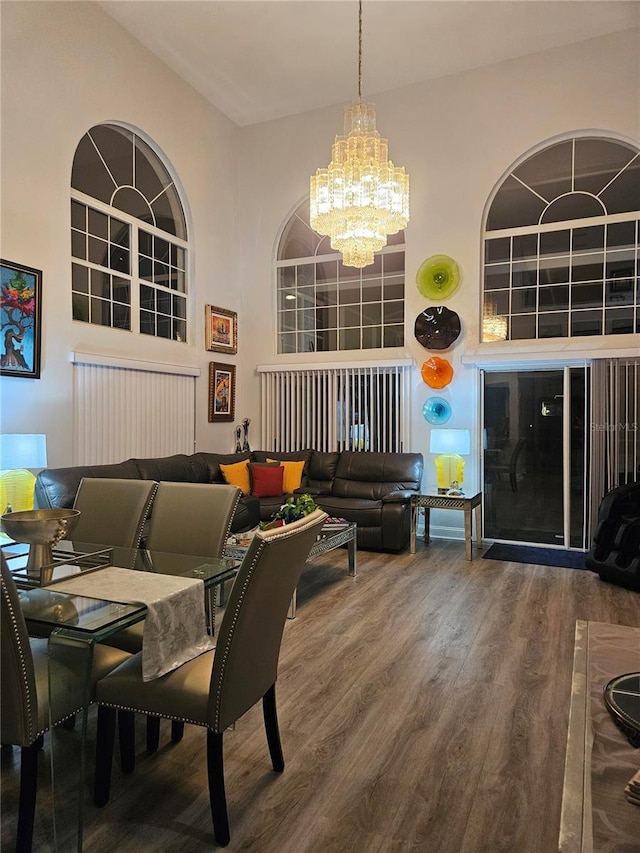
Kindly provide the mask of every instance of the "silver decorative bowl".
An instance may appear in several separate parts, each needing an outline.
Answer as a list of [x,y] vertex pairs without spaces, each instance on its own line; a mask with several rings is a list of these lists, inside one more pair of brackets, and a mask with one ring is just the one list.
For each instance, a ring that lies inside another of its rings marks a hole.
[[79,517],[81,511],[72,509],[36,509],[3,514],[0,520],[3,532],[16,542],[30,544],[26,573],[30,576],[41,581],[41,567],[49,566],[53,563],[52,546],[69,536]]

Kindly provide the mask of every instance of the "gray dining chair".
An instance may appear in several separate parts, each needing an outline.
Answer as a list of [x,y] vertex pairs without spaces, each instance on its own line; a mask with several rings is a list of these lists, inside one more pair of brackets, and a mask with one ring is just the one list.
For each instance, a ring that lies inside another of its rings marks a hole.
[[73,539],[78,542],[92,543],[133,550],[128,558],[132,567],[134,558],[133,551],[139,547],[145,526],[158,485],[155,481],[130,479],[98,478],[82,478],[76,495],[73,507],[81,512],[74,529]]
[[[239,488],[229,485],[161,481],[157,486],[148,527],[144,542],[145,550],[150,553],[150,563],[153,564],[153,552],[199,556],[217,558],[222,556],[241,493]],[[114,635],[107,642],[132,653],[141,652],[144,623],[139,623]],[[160,730],[160,717],[149,716],[147,720],[147,752],[152,753],[158,749]],[[177,742],[182,738],[182,727],[177,723],[172,726],[172,741]],[[212,614],[212,602],[208,602],[208,612]]]
[[231,524],[242,492],[236,486],[198,483],[164,482],[159,483],[153,506],[148,533],[145,538],[145,549],[176,554],[217,557],[222,555],[226,541],[230,534]]
[[[83,703],[78,694],[78,658],[73,648],[57,648],[55,657],[49,656],[46,639],[30,638],[20,604],[19,594],[4,555],[1,554],[0,687],[0,743],[19,746],[21,751],[20,787],[16,850],[25,853],[31,850],[32,844],[38,776],[38,751],[42,748],[45,734],[51,725],[56,726],[82,709]],[[126,652],[97,644],[94,649],[92,669],[90,675],[91,685],[129,657]]]
[[189,723],[207,728],[207,756],[210,801],[215,838],[220,845],[226,846],[230,839],[224,782],[223,733],[257,702],[262,700],[266,734],[273,770],[280,772],[285,768],[277,719],[275,685],[284,626],[292,595],[310,551],[327,517],[320,509],[304,518],[282,527],[256,533],[233,585],[222,621],[215,650],[203,654],[154,681],[142,681],[141,655],[137,654],[109,674],[96,685],[96,696],[99,706],[94,801],[101,808],[109,799],[116,710],[125,717],[137,712],[156,715],[183,723]]

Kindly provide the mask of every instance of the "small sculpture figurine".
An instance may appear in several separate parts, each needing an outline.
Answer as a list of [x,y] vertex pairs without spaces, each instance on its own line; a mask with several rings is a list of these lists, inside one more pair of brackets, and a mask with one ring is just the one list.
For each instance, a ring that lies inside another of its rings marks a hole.
[[235,452],[242,452],[242,427],[238,425],[235,429],[235,439],[236,443],[235,446]]
[[243,442],[242,451],[249,452],[251,448],[250,447],[248,437],[248,433],[250,422],[251,422],[249,418],[244,418],[242,422],[243,436]]

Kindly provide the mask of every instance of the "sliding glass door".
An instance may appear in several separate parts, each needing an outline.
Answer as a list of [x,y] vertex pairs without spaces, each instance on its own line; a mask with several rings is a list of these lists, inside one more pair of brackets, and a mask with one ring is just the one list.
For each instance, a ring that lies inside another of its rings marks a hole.
[[484,536],[496,540],[581,548],[585,547],[586,396],[585,367],[541,370],[486,371],[484,375],[483,404],[484,430],[483,471],[484,505]]

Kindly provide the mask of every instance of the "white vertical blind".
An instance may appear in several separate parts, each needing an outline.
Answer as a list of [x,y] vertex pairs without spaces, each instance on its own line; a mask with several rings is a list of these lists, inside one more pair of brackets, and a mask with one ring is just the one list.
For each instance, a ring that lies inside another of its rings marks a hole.
[[73,377],[73,459],[75,465],[113,463],[132,457],[157,457],[180,453],[193,453],[195,448],[195,371],[188,372],[159,372],[152,370],[92,363],[74,358]]
[[599,504],[604,495],[614,487],[638,480],[640,461],[640,359],[611,359],[594,359],[591,368],[591,404],[590,427],[591,436],[590,495],[590,507],[591,529],[595,528]]
[[268,366],[258,368],[261,378],[262,429],[261,446],[274,451],[292,451],[311,447],[318,450],[329,451],[349,449],[398,452],[409,446],[409,408],[411,359],[393,364],[337,366],[279,368]]

